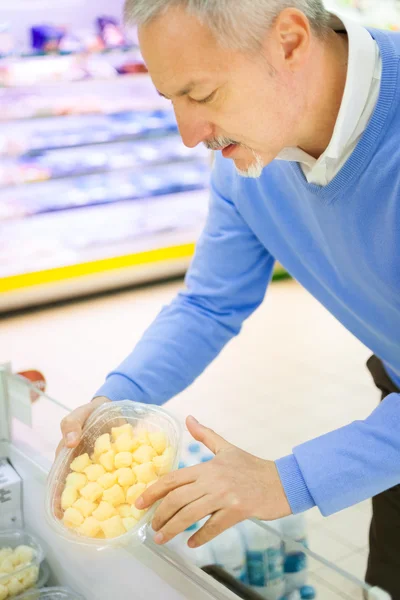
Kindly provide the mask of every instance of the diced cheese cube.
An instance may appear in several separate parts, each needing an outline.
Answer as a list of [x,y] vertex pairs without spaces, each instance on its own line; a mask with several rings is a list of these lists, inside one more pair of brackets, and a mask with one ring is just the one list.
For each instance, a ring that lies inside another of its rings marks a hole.
[[117,511],[114,506],[105,501],[101,501],[98,507],[93,512],[92,516],[99,521],[103,521],[117,515]]
[[140,521],[143,517],[146,514],[147,510],[138,510],[134,504],[130,507],[131,511],[131,516],[137,520],[138,521]]
[[100,484],[104,489],[108,489],[114,485],[117,481],[117,476],[116,471],[112,473],[108,472],[98,478],[97,483]]
[[126,531],[128,531],[132,529],[136,526],[138,522],[135,518],[131,517],[125,517],[127,518],[122,518],[123,525]]
[[128,504],[124,503],[126,504],[121,504],[117,509],[120,516],[124,518],[125,517],[127,517],[132,516],[131,509],[132,508],[130,504]]
[[124,468],[129,467],[132,465],[132,454],[129,452],[120,452],[116,454],[114,461],[114,465],[116,469]]
[[111,472],[115,471],[114,470],[114,464],[115,452],[112,450],[109,451],[100,455],[99,459],[99,463],[104,467],[106,471]]
[[13,552],[12,548],[8,547],[5,547],[0,549],[0,562],[6,558],[7,558],[13,554]]
[[114,444],[114,447],[117,452],[131,452],[133,451],[135,447],[135,443],[132,437],[127,433],[123,433],[123,434],[119,436],[116,440]]
[[90,516],[97,507],[97,503],[96,502],[92,502],[82,497],[77,500],[73,505],[73,507],[77,509],[86,518]]
[[78,490],[74,487],[67,486],[62,493],[61,500],[61,505],[63,510],[65,510],[73,505],[76,501],[78,497]]
[[173,461],[173,451],[172,447],[168,447],[161,456],[158,456],[153,459],[153,463],[157,470],[159,476],[167,474],[171,470]]
[[139,483],[144,483],[146,484],[157,479],[157,473],[154,466],[152,462],[147,462],[134,467],[133,470]]
[[90,482],[83,488],[82,488],[80,492],[82,497],[83,497],[91,502],[95,502],[103,495],[104,489],[96,482]]
[[83,523],[84,519],[84,518],[81,513],[75,508],[69,508],[65,511],[64,515],[63,520],[65,526],[69,528],[75,528],[79,526]]
[[72,461],[70,465],[70,469],[75,472],[82,473],[91,463],[91,461],[88,454],[86,453],[77,457]]
[[77,473],[73,472],[68,475],[66,479],[66,486],[70,487],[74,487],[78,490],[82,489],[87,483],[87,478],[85,474],[83,473]]
[[122,488],[119,484],[116,484],[108,490],[104,490],[103,497],[104,501],[114,506],[117,506],[125,503],[125,496],[124,492]]
[[111,431],[112,431],[112,435],[113,441],[116,441],[121,435],[126,434],[130,436],[132,439],[133,435],[133,430],[132,425],[128,424],[127,424],[117,427],[113,427]]
[[77,530],[80,534],[91,538],[95,538],[101,529],[100,522],[90,515],[84,522]]
[[152,446],[148,445],[142,445],[133,453],[133,457],[134,461],[140,464],[144,463],[151,462],[154,457],[156,456],[156,452]]
[[138,445],[150,445],[150,443],[149,436],[147,431],[143,429],[140,429],[135,431],[135,438],[137,441]]
[[13,557],[11,554],[10,556],[4,559],[3,560],[1,564],[1,572],[5,573],[6,574],[10,574],[14,572],[14,566]]
[[38,580],[39,576],[39,568],[37,565],[33,565],[27,569],[23,571],[23,575],[21,579],[21,583],[23,584],[24,588],[25,589],[29,588],[36,584]]
[[118,515],[102,522],[101,523],[101,527],[107,539],[113,538],[117,537],[126,533],[123,523],[122,518]]
[[14,556],[18,557],[19,563],[22,564],[27,564],[31,563],[34,557],[35,553],[32,547],[25,545],[19,545],[14,551]]
[[99,464],[94,464],[87,467],[84,471],[88,479],[88,481],[93,482],[97,481],[100,477],[106,473],[106,472],[103,466]]
[[106,433],[97,438],[95,442],[94,450],[94,454],[97,455],[107,452],[111,450],[111,445],[110,434]]
[[123,487],[129,486],[133,485],[136,481],[136,478],[135,474],[131,468],[120,468],[115,472],[117,476],[117,480],[119,484]]
[[152,432],[148,434],[148,435],[151,446],[154,448],[158,455],[161,455],[165,450],[167,446],[167,438],[165,433],[163,432]]
[[24,587],[16,577],[13,577],[9,582],[7,588],[8,586],[8,592],[10,596],[15,596],[20,594],[24,589]]
[[0,584],[0,600],[6,600],[9,594],[8,593],[8,587],[4,586],[5,585]]
[[130,504],[134,504],[138,497],[144,492],[146,488],[146,484],[142,483],[137,483],[129,488],[126,495],[126,502]]

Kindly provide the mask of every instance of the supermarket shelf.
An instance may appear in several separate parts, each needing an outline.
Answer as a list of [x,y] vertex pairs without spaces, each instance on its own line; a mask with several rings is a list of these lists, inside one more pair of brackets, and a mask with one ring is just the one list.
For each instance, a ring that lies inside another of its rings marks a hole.
[[78,56],[83,55],[98,56],[115,56],[124,55],[130,52],[139,50],[138,46],[131,44],[125,46],[105,48],[101,50],[94,51],[86,50],[77,51],[47,52],[29,52],[17,54],[4,55],[0,55],[0,64],[5,61],[10,62],[17,62],[21,60],[32,59],[43,59],[50,58]]

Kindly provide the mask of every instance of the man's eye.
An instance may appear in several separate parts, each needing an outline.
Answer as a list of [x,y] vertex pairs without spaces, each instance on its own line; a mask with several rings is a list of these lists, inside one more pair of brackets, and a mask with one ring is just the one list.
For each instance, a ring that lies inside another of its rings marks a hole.
[[208,103],[212,101],[216,94],[216,91],[215,91],[207,97],[203,99],[199,100],[196,100],[194,101],[200,104],[204,104]]

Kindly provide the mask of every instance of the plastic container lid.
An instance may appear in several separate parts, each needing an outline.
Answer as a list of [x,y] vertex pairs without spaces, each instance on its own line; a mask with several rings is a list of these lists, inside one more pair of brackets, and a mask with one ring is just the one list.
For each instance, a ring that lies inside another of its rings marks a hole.
[[56,587],[48,588],[31,590],[18,597],[18,600],[85,600],[82,596],[66,588]]
[[300,592],[301,598],[303,600],[314,600],[316,597],[316,591],[314,587],[310,586],[307,585],[300,588]]
[[[14,529],[16,530],[0,530],[0,550],[7,548],[14,550],[20,546],[27,546],[31,548],[33,552],[33,556],[30,562],[17,567],[11,572],[4,575],[0,575],[0,585],[7,587],[10,598],[37,584],[39,577],[39,572],[40,566],[44,558],[44,553],[40,544],[36,538],[24,530]],[[10,581],[12,588],[10,591]]]
[[54,531],[60,536],[72,542],[100,550],[117,547],[137,544],[145,539],[147,526],[151,521],[156,508],[156,504],[147,512],[134,528],[125,534],[111,539],[97,539],[85,537],[66,527],[62,522],[61,495],[65,485],[66,478],[70,471],[70,465],[74,458],[85,453],[92,454],[94,449],[94,443],[99,436],[105,433],[111,433],[111,428],[120,426],[129,423],[138,431],[144,430],[152,432],[163,431],[167,437],[168,442],[173,450],[173,457],[171,470],[177,470],[181,446],[182,430],[180,423],[166,411],[157,406],[138,403],[128,400],[123,400],[102,405],[92,413],[84,427],[80,444],[74,449],[63,449],[58,456],[49,474],[46,498],[46,519]]

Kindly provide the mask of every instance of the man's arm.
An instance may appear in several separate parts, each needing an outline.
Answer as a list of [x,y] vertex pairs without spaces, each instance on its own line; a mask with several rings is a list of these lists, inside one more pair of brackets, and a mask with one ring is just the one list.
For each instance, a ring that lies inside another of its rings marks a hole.
[[161,404],[179,393],[192,383],[219,353],[229,340],[240,332],[242,322],[261,304],[273,270],[274,260],[245,222],[230,199],[232,168],[229,162],[218,158],[212,176],[210,210],[206,226],[197,246],[196,254],[186,279],[187,291],[181,292],[168,307],[164,308],[132,352],[117,369],[110,373],[105,383],[96,394],[113,400],[130,399],[148,403]]
[[370,498],[400,483],[400,394],[390,394],[366,420],[355,422],[294,448],[293,454],[277,461],[278,472],[293,513],[302,512],[316,504],[323,515],[327,516],[362,501]]

